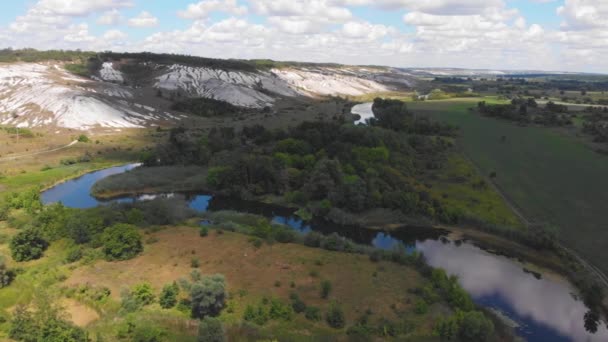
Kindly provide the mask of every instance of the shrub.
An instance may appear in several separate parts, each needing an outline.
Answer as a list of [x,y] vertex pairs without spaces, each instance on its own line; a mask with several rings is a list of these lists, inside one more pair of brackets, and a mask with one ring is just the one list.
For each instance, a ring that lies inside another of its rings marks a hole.
[[289,321],[292,319],[293,314],[293,310],[291,306],[284,303],[278,299],[274,298],[270,302],[270,306],[269,315],[271,319]]
[[206,227],[201,227],[199,231],[199,235],[202,237],[204,237],[208,236],[208,228]]
[[191,313],[193,318],[202,318],[208,316],[214,316],[218,315],[225,305],[226,292],[225,287],[225,279],[223,275],[217,274],[216,275],[206,276],[192,285],[190,293],[190,297],[192,305]]
[[195,258],[192,258],[191,261],[191,266],[192,268],[196,268],[200,267],[200,263],[199,259]]
[[269,315],[269,310],[265,306],[261,305],[257,306],[248,305],[243,315],[243,319],[248,322],[252,322],[258,325],[263,325],[267,323],[270,318]]
[[494,325],[492,321],[486,317],[482,312],[474,311],[464,312],[458,309],[456,313],[449,317],[443,319],[438,322],[435,328],[436,333],[444,340],[450,340],[458,337],[463,341],[481,342],[490,340],[490,339],[494,333]]
[[90,141],[90,140],[86,135],[82,134],[77,138],[78,142],[81,142],[86,143]]
[[344,314],[342,310],[337,304],[333,303],[332,303],[327,313],[326,314],[326,321],[329,326],[334,328],[339,329],[343,328],[345,325],[345,319]]
[[321,312],[319,308],[317,307],[312,306],[308,306],[305,310],[305,318],[312,321],[320,321],[321,319]]
[[142,284],[135,285],[132,292],[132,295],[136,301],[142,305],[149,305],[154,301],[155,297],[152,287],[149,283],[140,283]]
[[140,234],[134,226],[126,224],[117,224],[106,229],[103,234],[103,238],[104,244],[103,249],[106,259],[111,260],[125,260],[133,258],[138,254],[143,251],[143,247]]
[[483,313],[477,311],[473,311],[464,313],[464,316],[461,321],[460,333],[461,339],[468,341],[487,341],[491,336],[494,332],[494,326],[492,321],[485,317]]
[[177,303],[177,296],[179,293],[179,288],[176,282],[172,283],[174,284],[169,284],[164,286],[159,297],[159,303],[161,307],[166,309],[174,307]]
[[0,260],[0,288],[3,288],[11,284],[11,283],[14,279],[16,275],[15,271],[11,269],[8,268],[5,263],[4,260]]
[[414,312],[417,314],[425,314],[428,310],[428,305],[425,301],[421,299],[416,302],[414,308]]
[[305,312],[307,308],[306,304],[301,300],[297,294],[293,294],[291,297],[292,303],[292,310],[293,308],[294,312],[299,313]]
[[27,229],[20,232],[13,237],[10,243],[11,255],[15,261],[27,261],[37,259],[41,257],[48,246],[48,242],[44,239],[39,231],[34,229]]
[[330,293],[331,293],[332,287],[332,285],[330,281],[328,280],[323,280],[321,283],[321,298],[326,299],[328,298]]
[[83,257],[83,249],[77,246],[70,249],[66,257],[66,261],[67,263],[71,263],[75,262],[79,260]]
[[221,342],[225,341],[225,334],[221,323],[218,319],[209,317],[204,317],[199,324],[198,334],[197,341],[202,342]]
[[155,326],[146,325],[144,326],[138,326],[134,328],[132,339],[133,342],[159,342],[164,341],[167,334],[164,330]]

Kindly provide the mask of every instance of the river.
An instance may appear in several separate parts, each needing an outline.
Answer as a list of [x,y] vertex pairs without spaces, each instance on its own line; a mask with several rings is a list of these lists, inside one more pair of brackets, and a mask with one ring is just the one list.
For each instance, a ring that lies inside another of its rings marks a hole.
[[[577,292],[569,283],[558,277],[537,276],[524,270],[524,266],[517,261],[487,252],[468,241],[451,241],[445,238],[445,231],[419,227],[407,227],[389,232],[342,226],[319,221],[305,222],[294,215],[292,210],[270,205],[236,199],[217,197],[204,194],[164,194],[164,196],[184,196],[193,210],[200,211],[235,210],[263,215],[301,232],[318,231],[325,234],[336,232],[355,241],[384,249],[391,249],[401,245],[409,250],[422,251],[431,266],[444,268],[449,274],[457,275],[461,284],[471,295],[475,302],[503,315],[517,324],[516,331],[523,338],[532,342],[559,341],[608,341],[608,331],[603,324],[595,335],[585,331],[583,317],[588,308],[573,294]],[[105,201],[99,201],[90,195],[91,188],[95,182],[105,177],[132,169],[139,164],[131,164],[88,173],[83,176],[57,185],[43,192],[41,197],[44,204],[60,202],[67,206],[77,208],[88,208],[113,202],[127,202],[151,199],[154,195],[131,196]]]

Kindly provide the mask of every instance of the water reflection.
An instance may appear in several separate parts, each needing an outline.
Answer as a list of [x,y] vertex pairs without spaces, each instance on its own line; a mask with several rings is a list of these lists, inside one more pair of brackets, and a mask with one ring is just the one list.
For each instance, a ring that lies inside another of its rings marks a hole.
[[66,206],[74,208],[90,208],[99,205],[101,202],[90,195],[90,190],[95,182],[106,177],[128,171],[140,165],[141,164],[128,164],[130,165],[119,166],[105,169],[89,173],[77,178],[60,184],[46,191],[41,194],[41,201],[45,204],[61,202]]
[[608,341],[608,332],[603,324],[594,335],[587,333],[584,326],[584,315],[587,309],[583,303],[574,299],[571,294],[573,290],[567,283],[542,278],[538,279],[532,274],[523,271],[522,266],[507,258],[490,254],[471,244],[465,243],[458,246],[450,242],[446,243],[438,241],[427,240],[416,244],[416,248],[424,253],[431,266],[444,268],[448,273],[458,275],[461,284],[474,298],[480,304],[496,308],[520,324],[519,332],[530,341]]

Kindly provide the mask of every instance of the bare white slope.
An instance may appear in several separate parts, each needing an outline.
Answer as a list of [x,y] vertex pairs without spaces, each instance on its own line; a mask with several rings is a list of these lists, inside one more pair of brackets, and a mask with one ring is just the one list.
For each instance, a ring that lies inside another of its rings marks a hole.
[[269,73],[260,72],[256,73],[237,71],[230,71],[200,67],[192,67],[180,65],[171,65],[167,72],[157,78],[155,87],[171,91],[181,90],[192,96],[206,97],[225,101],[238,106],[257,108],[270,105],[274,102],[274,98],[261,91],[266,90],[279,95],[288,96],[297,96],[297,92],[292,90],[289,86]]
[[124,78],[121,72],[113,68],[113,63],[111,62],[104,62],[100,71],[100,75],[101,79],[105,81],[118,82],[123,82]]
[[48,65],[28,63],[0,65],[0,124],[30,127],[49,125],[78,129],[89,129],[95,127],[113,127],[117,128],[144,127],[148,122],[164,119],[158,115],[144,108],[140,109],[123,100],[113,100],[105,94],[122,97],[128,97],[128,90],[117,89],[116,85],[104,84],[97,84],[86,79],[73,76],[59,68],[52,68]]
[[[258,108],[273,104],[276,95],[289,96],[361,95],[369,93],[382,92],[392,90],[387,86],[382,84],[373,79],[387,78],[396,83],[400,83],[376,70],[320,67],[310,69],[293,67],[281,69],[273,69],[269,72],[263,71],[254,72],[234,71],[228,71],[203,67],[192,67],[180,65],[172,65],[167,71],[156,79],[155,87],[170,91],[184,91],[187,95],[211,98],[225,101],[238,106]],[[407,85],[408,81],[404,79],[400,82]]]
[[369,93],[389,91],[389,87],[372,80],[360,77],[355,73],[342,69],[326,68],[322,69],[290,68],[285,69],[273,69],[272,73],[289,84],[293,89],[305,92],[311,95],[345,95],[356,96]]

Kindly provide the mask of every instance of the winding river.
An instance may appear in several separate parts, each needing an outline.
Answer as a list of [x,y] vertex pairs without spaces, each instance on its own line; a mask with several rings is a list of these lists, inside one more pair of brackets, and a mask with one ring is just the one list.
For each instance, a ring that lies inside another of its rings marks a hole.
[[[258,203],[200,194],[188,195],[168,194],[172,196],[184,196],[192,209],[202,212],[230,209],[263,215],[301,232],[318,231],[325,233],[337,232],[356,241],[385,249],[391,249],[401,245],[410,250],[418,250],[424,253],[430,265],[443,268],[449,273],[457,275],[461,284],[471,295],[475,302],[491,309],[510,320],[516,326],[516,330],[521,337],[531,342],[558,341],[608,341],[608,331],[603,324],[595,334],[586,333],[583,317],[587,310],[584,304],[574,296],[575,291],[569,283],[558,277],[537,276],[524,270],[523,265],[514,260],[487,252],[467,241],[451,241],[441,236],[446,233],[439,230],[415,227],[405,227],[389,233],[352,227],[343,227],[323,222],[304,222],[294,215],[292,210]],[[90,195],[91,186],[100,179],[136,168],[137,163],[88,173],[81,177],[60,184],[43,192],[41,197],[44,204],[60,202],[69,207],[88,208],[112,202],[128,202],[146,200],[155,197],[148,195],[120,198],[109,201],[99,201]]]

